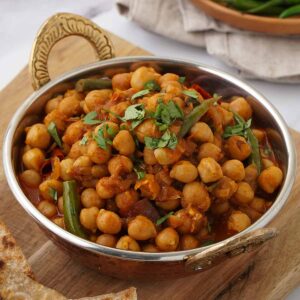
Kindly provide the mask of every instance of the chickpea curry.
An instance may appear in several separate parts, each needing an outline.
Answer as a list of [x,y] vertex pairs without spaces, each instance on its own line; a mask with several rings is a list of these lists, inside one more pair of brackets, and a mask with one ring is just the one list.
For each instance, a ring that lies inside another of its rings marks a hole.
[[59,226],[76,235],[102,245],[119,249],[135,251],[156,252],[186,250],[209,245],[243,231],[264,214],[272,204],[283,181],[283,173],[267,138],[265,130],[254,126],[252,121],[253,113],[251,106],[245,98],[238,95],[227,99],[209,93],[197,84],[189,84],[185,78],[172,73],[160,74],[151,67],[141,66],[132,72],[115,74],[109,78],[88,78],[79,80],[73,89],[51,99],[45,104],[43,120],[27,128],[22,157],[23,164],[19,177],[23,190],[39,211]]

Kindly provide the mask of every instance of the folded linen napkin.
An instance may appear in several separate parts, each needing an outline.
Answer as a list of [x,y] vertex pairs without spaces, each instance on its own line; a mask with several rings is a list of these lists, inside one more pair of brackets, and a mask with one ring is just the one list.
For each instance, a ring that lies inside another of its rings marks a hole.
[[206,15],[197,8],[188,0],[117,0],[117,6],[120,13],[126,16],[131,20],[135,21],[146,29],[183,42],[197,46],[206,47],[208,53],[219,58],[228,64],[238,69],[241,75],[248,78],[258,78],[270,81],[275,81],[291,83],[300,83],[300,37],[279,37],[250,32],[237,29],[216,20]]

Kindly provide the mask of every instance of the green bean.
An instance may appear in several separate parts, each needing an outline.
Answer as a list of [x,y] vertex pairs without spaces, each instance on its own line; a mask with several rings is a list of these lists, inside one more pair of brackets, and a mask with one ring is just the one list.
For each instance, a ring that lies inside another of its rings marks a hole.
[[228,3],[237,9],[242,11],[246,11],[250,9],[252,9],[262,4],[260,1],[252,0],[229,0]]
[[300,14],[300,4],[299,4],[292,6],[286,9],[282,12],[281,13],[279,16],[279,18],[286,18],[291,16],[298,15]]
[[178,136],[181,138],[185,136],[194,124],[198,122],[201,117],[207,112],[210,107],[218,101],[221,97],[215,96],[213,98],[206,100],[196,107],[185,117],[179,133]]
[[247,12],[252,13],[260,13],[265,12],[272,7],[282,4],[283,4],[283,0],[270,0],[254,8],[248,10]]
[[67,231],[71,232],[73,234],[82,238],[87,238],[86,234],[81,226],[79,219],[80,201],[77,191],[76,181],[72,180],[71,181],[67,181],[63,182],[63,200],[64,216],[64,220],[66,227]]
[[88,91],[93,90],[110,88],[112,87],[112,83],[111,79],[101,79],[91,78],[87,78],[85,79],[81,79],[78,81],[77,82],[75,86],[76,90],[80,92],[84,91]]

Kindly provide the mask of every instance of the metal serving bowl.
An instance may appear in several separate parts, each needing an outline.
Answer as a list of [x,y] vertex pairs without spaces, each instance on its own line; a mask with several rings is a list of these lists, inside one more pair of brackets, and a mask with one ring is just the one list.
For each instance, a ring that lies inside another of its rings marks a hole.
[[[105,58],[113,57],[112,47],[108,39],[96,25],[78,16],[67,14],[58,14],[51,18],[40,31],[34,47],[31,68],[34,87],[38,88],[49,80],[49,82],[34,93],[27,99],[14,115],[8,127],[3,147],[3,164],[8,183],[16,199],[28,213],[54,242],[60,247],[65,250],[78,261],[97,269],[102,273],[121,278],[161,278],[180,277],[202,271],[233,256],[249,251],[255,250],[265,242],[277,234],[276,229],[264,228],[277,214],[288,199],[295,177],[295,152],[292,140],[285,122],[275,108],[259,93],[242,81],[224,72],[186,60],[164,58],[160,57],[133,57],[109,59],[84,66],[71,71],[50,82],[47,68],[47,57],[54,43],[62,37],[73,34],[82,35],[89,39],[96,48],[98,40],[90,36],[98,36],[101,42],[98,46],[97,53]],[[255,123],[265,129],[284,173],[284,181],[276,199],[271,207],[263,216],[244,231],[216,244],[191,250],[161,253],[152,253],[125,251],[107,247],[85,240],[70,233],[55,224],[40,213],[23,192],[17,176],[21,166],[20,155],[21,148],[24,141],[24,128],[40,120],[43,113],[44,105],[53,95],[64,91],[78,79],[93,75],[110,74],[115,70],[129,71],[140,65],[152,65],[162,73],[173,72],[185,77],[192,83],[197,83],[212,93],[217,93],[225,98],[239,95],[247,98],[253,108]],[[41,44],[46,40],[42,37],[54,31],[58,37],[45,46]],[[65,29],[67,25],[71,27],[73,20],[77,26],[66,34],[64,29],[59,36],[60,28]],[[98,35],[90,33],[88,37],[84,30],[88,27],[98,31]]]

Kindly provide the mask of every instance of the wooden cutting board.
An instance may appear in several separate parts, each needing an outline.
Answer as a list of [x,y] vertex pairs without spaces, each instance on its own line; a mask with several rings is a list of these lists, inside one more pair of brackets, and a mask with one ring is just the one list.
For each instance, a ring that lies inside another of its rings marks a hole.
[[[237,299],[254,300],[282,299],[296,286],[300,283],[300,194],[299,175],[288,203],[270,225],[279,229],[280,233],[279,237],[269,243],[256,255],[248,254],[235,258],[227,264],[223,264],[205,272],[187,278],[157,282],[126,281],[110,278],[80,265],[76,261],[72,260],[49,240],[45,236],[35,223],[25,212],[14,198],[7,185],[1,164],[0,173],[0,217],[9,227],[33,268],[37,280],[49,287],[56,289],[67,296],[73,298],[94,295],[116,291],[132,286],[137,287],[139,299],[173,299],[177,300],[188,299],[228,299],[232,300]],[[93,56],[93,52],[86,42],[78,38],[68,38],[57,45],[51,54],[50,65],[52,77],[80,64],[90,62]],[[8,123],[18,106],[33,92],[26,66],[18,75],[0,94],[1,109],[0,114],[0,143],[3,143],[3,136]],[[145,51],[117,37],[112,35],[112,39],[116,49],[116,56],[128,56],[150,54]],[[300,134],[292,130],[297,149],[300,149]]]

